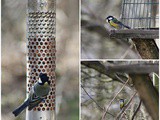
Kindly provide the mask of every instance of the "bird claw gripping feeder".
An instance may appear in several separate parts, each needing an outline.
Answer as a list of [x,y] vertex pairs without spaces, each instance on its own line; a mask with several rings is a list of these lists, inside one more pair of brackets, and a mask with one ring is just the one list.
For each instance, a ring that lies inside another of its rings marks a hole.
[[50,83],[51,81],[50,87],[51,89],[44,102],[42,102],[36,107],[32,110],[31,111],[27,110],[26,116],[26,120],[55,120],[55,69],[56,65],[55,64],[56,43],[55,39],[56,25],[55,20],[56,22],[56,0],[28,0],[27,21],[27,50],[27,97],[33,85],[39,78],[39,74],[42,73],[46,73],[49,78]]

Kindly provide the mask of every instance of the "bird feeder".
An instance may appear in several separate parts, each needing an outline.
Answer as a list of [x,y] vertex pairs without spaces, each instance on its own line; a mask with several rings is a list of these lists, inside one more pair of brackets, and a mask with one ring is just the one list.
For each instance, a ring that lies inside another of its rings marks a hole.
[[111,38],[126,39],[132,39],[132,40],[140,55],[142,59],[158,59],[159,57],[159,50],[156,43],[154,39],[158,39],[159,37],[159,16],[158,11],[159,1],[157,0],[122,0],[121,17],[121,22],[128,26],[132,28],[131,29],[127,29],[113,30],[110,31],[110,36]]
[[36,83],[39,78],[39,74],[42,73],[46,73],[49,78],[49,81],[51,81],[51,86],[50,84],[51,89],[44,102],[42,102],[36,107],[32,110],[31,111],[27,110],[26,115],[26,120],[55,120],[55,79],[56,79],[55,75],[55,71],[56,63],[55,64],[56,56],[56,43],[55,38],[56,36],[55,31],[56,33],[56,0],[28,0],[27,21],[27,96],[31,89],[34,84],[35,83]]
[[123,23],[130,26],[132,29],[135,28],[151,29],[155,29],[157,27],[158,29],[158,24],[157,24],[159,19],[158,15],[158,11],[159,1],[157,0],[123,0],[122,6],[121,17]]
[[130,29],[124,29],[124,28],[120,30],[112,30],[110,34],[111,37],[122,38],[139,38],[154,39],[159,38],[159,30],[158,25],[159,27],[158,20],[159,20],[158,9],[159,1],[157,0],[123,0],[122,3],[121,12],[121,16],[120,16],[122,23],[123,23],[128,26],[132,28]]

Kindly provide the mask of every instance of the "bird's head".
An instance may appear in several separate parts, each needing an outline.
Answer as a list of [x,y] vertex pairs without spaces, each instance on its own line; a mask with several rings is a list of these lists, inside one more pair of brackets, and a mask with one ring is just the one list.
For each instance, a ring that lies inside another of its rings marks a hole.
[[124,102],[124,99],[121,99],[118,101],[123,102]]
[[39,77],[38,83],[41,85],[43,85],[47,82],[49,85],[50,83],[49,78],[46,73],[41,73],[40,72]]
[[112,16],[108,16],[106,19],[107,22],[109,22],[115,18]]

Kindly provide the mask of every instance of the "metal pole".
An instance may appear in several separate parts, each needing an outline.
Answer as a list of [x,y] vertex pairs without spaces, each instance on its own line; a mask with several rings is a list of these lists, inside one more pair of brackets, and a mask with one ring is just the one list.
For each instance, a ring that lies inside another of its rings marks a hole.
[[55,61],[56,45],[55,36],[56,27],[55,23],[56,17],[56,11],[55,13],[56,7],[56,0],[28,0],[27,21],[27,51],[27,96],[30,91],[32,86],[39,78],[39,74],[42,73],[47,73],[51,82],[51,89],[48,96],[46,97],[45,102],[40,103],[37,107],[30,111],[27,110],[26,115],[26,120],[55,120],[55,78],[56,80],[55,73],[55,68],[56,66]]

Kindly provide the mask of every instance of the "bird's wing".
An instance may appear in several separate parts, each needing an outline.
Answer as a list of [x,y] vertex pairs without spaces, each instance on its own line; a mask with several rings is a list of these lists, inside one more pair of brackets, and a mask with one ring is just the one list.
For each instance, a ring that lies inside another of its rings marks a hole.
[[119,24],[123,24],[115,18],[114,17],[113,22]]
[[125,27],[129,29],[130,29],[130,27],[125,25],[121,22],[119,21],[115,18],[111,21],[113,21],[115,23]]
[[34,92],[35,92],[33,88],[30,92],[29,97],[29,103],[28,110],[32,110],[34,107],[38,106],[38,105],[43,99],[44,98],[37,97]]
[[37,105],[43,101],[43,98],[38,98],[40,97],[36,98],[33,98],[30,102],[29,107],[28,105],[28,110],[32,110],[34,107],[39,106]]

